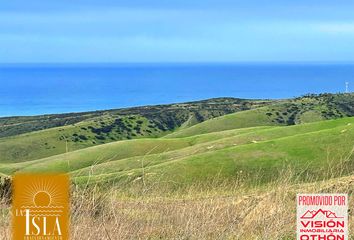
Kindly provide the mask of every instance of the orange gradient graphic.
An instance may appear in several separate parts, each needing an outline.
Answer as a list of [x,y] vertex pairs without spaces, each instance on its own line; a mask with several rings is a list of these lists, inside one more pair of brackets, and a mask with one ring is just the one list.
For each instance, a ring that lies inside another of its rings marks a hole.
[[13,240],[65,240],[69,239],[68,235],[69,203],[69,180],[68,176],[63,174],[55,175],[31,174],[16,174],[13,179],[13,204],[12,208],[13,218]]

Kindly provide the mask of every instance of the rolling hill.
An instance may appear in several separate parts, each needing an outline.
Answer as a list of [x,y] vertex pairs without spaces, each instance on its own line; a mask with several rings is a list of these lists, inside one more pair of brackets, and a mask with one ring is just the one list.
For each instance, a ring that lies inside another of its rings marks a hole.
[[210,120],[168,135],[165,137],[179,137],[192,136],[196,134],[212,132],[238,128],[258,126],[272,126],[276,125],[280,126],[293,125],[332,119],[354,116],[354,94],[349,94],[345,95],[341,94],[335,95],[323,94],[325,95],[310,95],[299,98],[274,103],[268,106],[260,107],[256,109],[244,111],[241,112],[218,117]]
[[354,94],[323,94],[321,95],[310,95],[298,98],[286,100],[248,100],[229,98],[220,98],[188,103],[141,107],[84,113],[80,113],[26,117],[0,118],[0,162],[21,162],[34,160],[99,145],[128,139],[155,138],[166,136],[166,138],[191,136],[198,134],[240,128],[260,126],[283,126],[350,116],[354,116]]
[[137,107],[130,108],[78,113],[57,114],[36,116],[26,116],[8,117],[0,118],[0,137],[14,136],[25,133],[58,127],[68,126],[85,121],[92,121],[97,124],[86,131],[105,135],[114,131],[118,132],[122,139],[136,138],[133,134],[150,136],[150,132],[146,131],[140,131],[134,128],[134,124],[139,125],[140,117],[149,122],[149,128],[156,131],[166,131],[173,130],[188,121],[192,124],[201,122],[205,120],[230,113],[252,109],[271,104],[278,101],[272,100],[253,100],[233,98],[217,98],[192,102],[162,105]]
[[267,182],[275,178],[284,168],[291,167],[298,176],[325,177],[328,172],[339,166],[344,169],[343,175],[353,170],[353,157],[352,153],[354,145],[354,118],[342,118],[342,119],[317,122],[299,125],[282,127],[259,127],[230,130],[198,135],[191,137],[178,138],[140,139],[106,144],[33,161],[0,165],[0,172],[10,174],[15,171],[36,172],[54,172],[61,171],[70,172],[78,181],[85,182],[89,178],[95,181],[134,181],[141,178],[144,171],[145,181],[154,182],[158,181],[169,182],[188,183],[210,179],[216,176],[224,178],[232,178],[242,173],[251,182],[261,177],[262,181]]
[[[134,157],[121,160],[114,160],[84,169],[80,169],[73,172],[73,176],[89,176],[97,180],[121,178],[125,180],[129,179],[133,181],[142,177],[144,171],[145,181],[167,181],[181,183],[190,183],[212,179],[216,176],[223,178],[232,178],[240,174],[245,175],[250,182],[258,181],[260,177],[265,181],[273,179],[285,168],[292,167],[297,175],[316,177],[324,176],[330,171],[334,171],[335,166],[341,168],[345,165],[343,174],[353,171],[354,126],[354,118],[323,124],[312,124],[308,126],[302,125],[298,127],[273,128],[251,131],[247,133],[221,139],[165,153]],[[38,165],[31,168],[39,170]]]
[[[225,98],[208,100],[192,103],[143,107],[131,109],[67,115],[63,118],[80,116],[77,121],[58,126],[54,126],[44,123],[46,129],[33,131],[25,126],[31,122],[51,121],[42,116],[0,119],[4,136],[0,137],[0,173],[10,175],[16,172],[68,172],[79,182],[113,182],[117,181],[126,183],[155,182],[186,184],[197,182],[203,182],[214,178],[231,179],[237,177],[243,177],[251,184],[257,181],[268,182],[276,178],[283,169],[291,168],[295,176],[305,179],[320,178],[329,178],[331,173],[338,177],[353,171],[354,123],[354,94],[323,94],[321,95],[308,95],[300,98],[273,101],[257,100],[245,100]],[[10,130],[12,126],[22,126],[16,130]],[[18,130],[21,134],[11,134]],[[157,127],[158,123],[165,127]],[[127,127],[131,130],[123,132]]]
[[220,98],[196,102],[179,104],[152,106],[85,113],[79,113],[30,117],[22,117],[0,118],[0,162],[16,162],[34,160],[84,148],[127,139],[154,138],[165,135],[179,128],[187,128],[191,125],[219,116],[231,113],[259,107],[272,103],[274,101],[260,100],[247,100],[228,98]]

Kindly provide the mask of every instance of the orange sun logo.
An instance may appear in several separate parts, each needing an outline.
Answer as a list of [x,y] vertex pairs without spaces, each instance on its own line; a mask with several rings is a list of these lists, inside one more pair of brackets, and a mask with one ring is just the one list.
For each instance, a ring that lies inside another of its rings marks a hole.
[[64,174],[15,174],[13,178],[13,202],[12,206],[13,220],[13,239],[31,239],[35,240],[46,239],[55,239],[68,240],[69,232],[69,199],[70,183],[69,176]]
[[62,194],[60,190],[60,186],[53,181],[48,180],[44,181],[42,179],[38,178],[39,179],[33,179],[33,180],[32,184],[26,186],[24,190],[21,195],[25,205],[39,207],[46,207],[55,206],[59,204],[60,204],[60,199],[62,196]]
[[34,201],[35,206],[44,207],[45,207],[49,206],[51,202],[51,198],[50,194],[45,191],[38,191],[34,196],[33,203]]

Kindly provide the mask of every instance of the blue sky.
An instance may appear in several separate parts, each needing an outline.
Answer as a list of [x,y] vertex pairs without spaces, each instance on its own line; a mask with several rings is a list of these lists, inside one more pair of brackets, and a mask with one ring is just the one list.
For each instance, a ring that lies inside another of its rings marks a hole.
[[354,62],[354,0],[274,0],[270,1],[260,0],[181,0],[177,1],[167,0],[59,0],[13,0],[0,2],[0,63],[38,62],[45,63],[61,62],[65,63],[72,62],[285,62],[297,61]]

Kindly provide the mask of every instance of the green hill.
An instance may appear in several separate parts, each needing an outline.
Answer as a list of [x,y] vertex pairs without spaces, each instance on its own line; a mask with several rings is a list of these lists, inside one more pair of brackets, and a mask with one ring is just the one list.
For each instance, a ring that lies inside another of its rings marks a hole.
[[252,109],[271,104],[278,101],[272,100],[253,100],[233,98],[217,98],[192,102],[171,104],[118,109],[90,112],[44,115],[38,116],[30,116],[8,117],[0,118],[0,138],[3,137],[13,136],[25,133],[58,127],[68,126],[85,121],[92,121],[98,124],[87,130],[96,134],[105,136],[113,131],[119,133],[121,139],[126,139],[135,138],[134,134],[139,135],[150,135],[149,131],[139,131],[139,128],[135,129],[135,124],[139,126],[140,117],[149,122],[149,130],[162,131],[169,131],[175,129],[188,121],[192,123],[197,123],[219,116],[235,112]]
[[0,162],[17,162],[33,160],[60,154],[93,146],[127,139],[152,138],[160,137],[169,133],[178,128],[185,128],[203,121],[219,116],[234,112],[241,111],[273,103],[272,101],[256,100],[247,100],[228,98],[220,98],[188,103],[142,107],[87,113],[82,113],[29,117],[0,118]]
[[211,141],[242,134],[263,129],[267,127],[259,127],[252,129],[241,129],[237,130],[213,133],[209,134],[177,139],[164,139],[160,138],[129,140],[115,142],[66,153],[32,161],[26,161],[15,163],[6,163],[0,164],[0,172],[10,173],[23,168],[28,165],[30,169],[37,169],[42,170],[42,166],[48,171],[67,171],[79,169],[83,167],[92,165],[112,160],[127,158],[134,156],[143,156],[158,153],[162,153],[195,145]]
[[188,128],[182,129],[166,136],[166,138],[170,138],[185,137],[196,135],[227,130],[234,129],[245,128],[259,126],[268,126],[285,125],[284,123],[280,123],[274,122],[270,116],[267,116],[267,113],[270,109],[266,107],[264,108],[260,108],[227,115],[215,118],[195,125]]
[[[103,123],[107,124],[120,120],[133,128],[131,134],[136,135],[137,129],[141,132],[149,131],[149,137],[156,137],[162,132],[157,129],[150,128],[148,120],[139,116],[114,119],[108,116],[98,117],[94,120],[88,120],[67,126],[52,128],[18,135],[9,137],[0,138],[0,162],[19,162],[33,160],[60,154],[106,143],[122,140],[121,132],[115,131],[101,133]],[[136,138],[142,138],[146,135],[136,136]]]
[[145,181],[155,182],[157,181],[187,183],[207,180],[216,176],[227,179],[242,175],[247,177],[250,181],[261,178],[265,182],[275,178],[284,168],[292,167],[297,175],[317,177],[324,175],[337,166],[345,166],[342,174],[354,170],[352,162],[353,158],[350,154],[354,146],[354,118],[342,118],[342,119],[317,122],[292,126],[259,127],[230,130],[173,139],[164,138],[123,141],[88,148],[64,154],[38,160],[12,164],[8,163],[0,165],[0,172],[10,174],[15,171],[46,172],[68,171],[80,181],[85,181],[89,178],[96,181],[134,181],[141,178],[144,171]]
[[[89,174],[91,180],[97,181],[112,180],[134,181],[141,179],[144,173],[144,182],[158,182],[191,183],[200,181],[213,180],[213,178],[220,178],[224,179],[244,176],[249,184],[260,179],[265,182],[276,179],[283,170],[289,168],[293,169],[295,175],[304,180],[338,176],[348,174],[354,170],[354,157],[353,153],[354,143],[354,117],[340,120],[288,127],[278,127],[256,131],[251,135],[246,134],[228,138],[162,154],[142,157],[135,157],[123,160],[112,161],[98,165],[90,169],[85,169],[74,172],[74,176],[78,175],[82,181],[86,181]],[[140,164],[144,159],[144,169]]]
[[36,117],[24,117],[0,118],[0,162],[21,162],[34,160],[94,146],[128,139],[155,138],[161,137],[171,133],[168,138],[192,136],[196,134],[207,133],[232,129],[259,126],[279,126],[299,124],[309,122],[353,116],[354,94],[323,94],[321,95],[310,95],[299,98],[279,101],[253,100],[247,100],[228,98],[211,99],[202,101],[178,104],[152,106],[85,113],[40,116]]
[[[354,146],[354,118],[348,117],[354,115],[354,94],[323,94],[321,95],[310,95],[295,99],[271,101],[224,98],[181,104],[165,105],[77,114],[56,115],[32,117],[0,118],[2,137],[0,137],[0,173],[8,175],[18,171],[41,172],[69,172],[80,181],[85,181],[89,178],[98,181],[118,181],[139,182],[142,177],[146,181],[157,182],[161,181],[187,183],[206,180],[218,176],[225,179],[246,175],[250,183],[256,178],[265,182],[276,177],[278,172],[287,167],[291,167],[298,176],[317,177],[324,176],[337,165],[343,167],[341,175],[353,170],[351,152]],[[73,117],[69,125],[59,121]],[[39,122],[43,122],[43,131],[35,128]],[[33,124],[35,131],[26,125]]]
[[280,126],[289,125],[293,125],[338,118],[354,116],[354,94],[340,94],[336,95],[325,94],[321,95],[310,95],[290,100],[286,100],[275,103],[271,105],[251,110],[240,112],[219,117],[195,125],[173,133],[166,136],[168,138],[192,136],[196,134],[207,133],[232,129],[257,126],[272,126],[276,125]]

